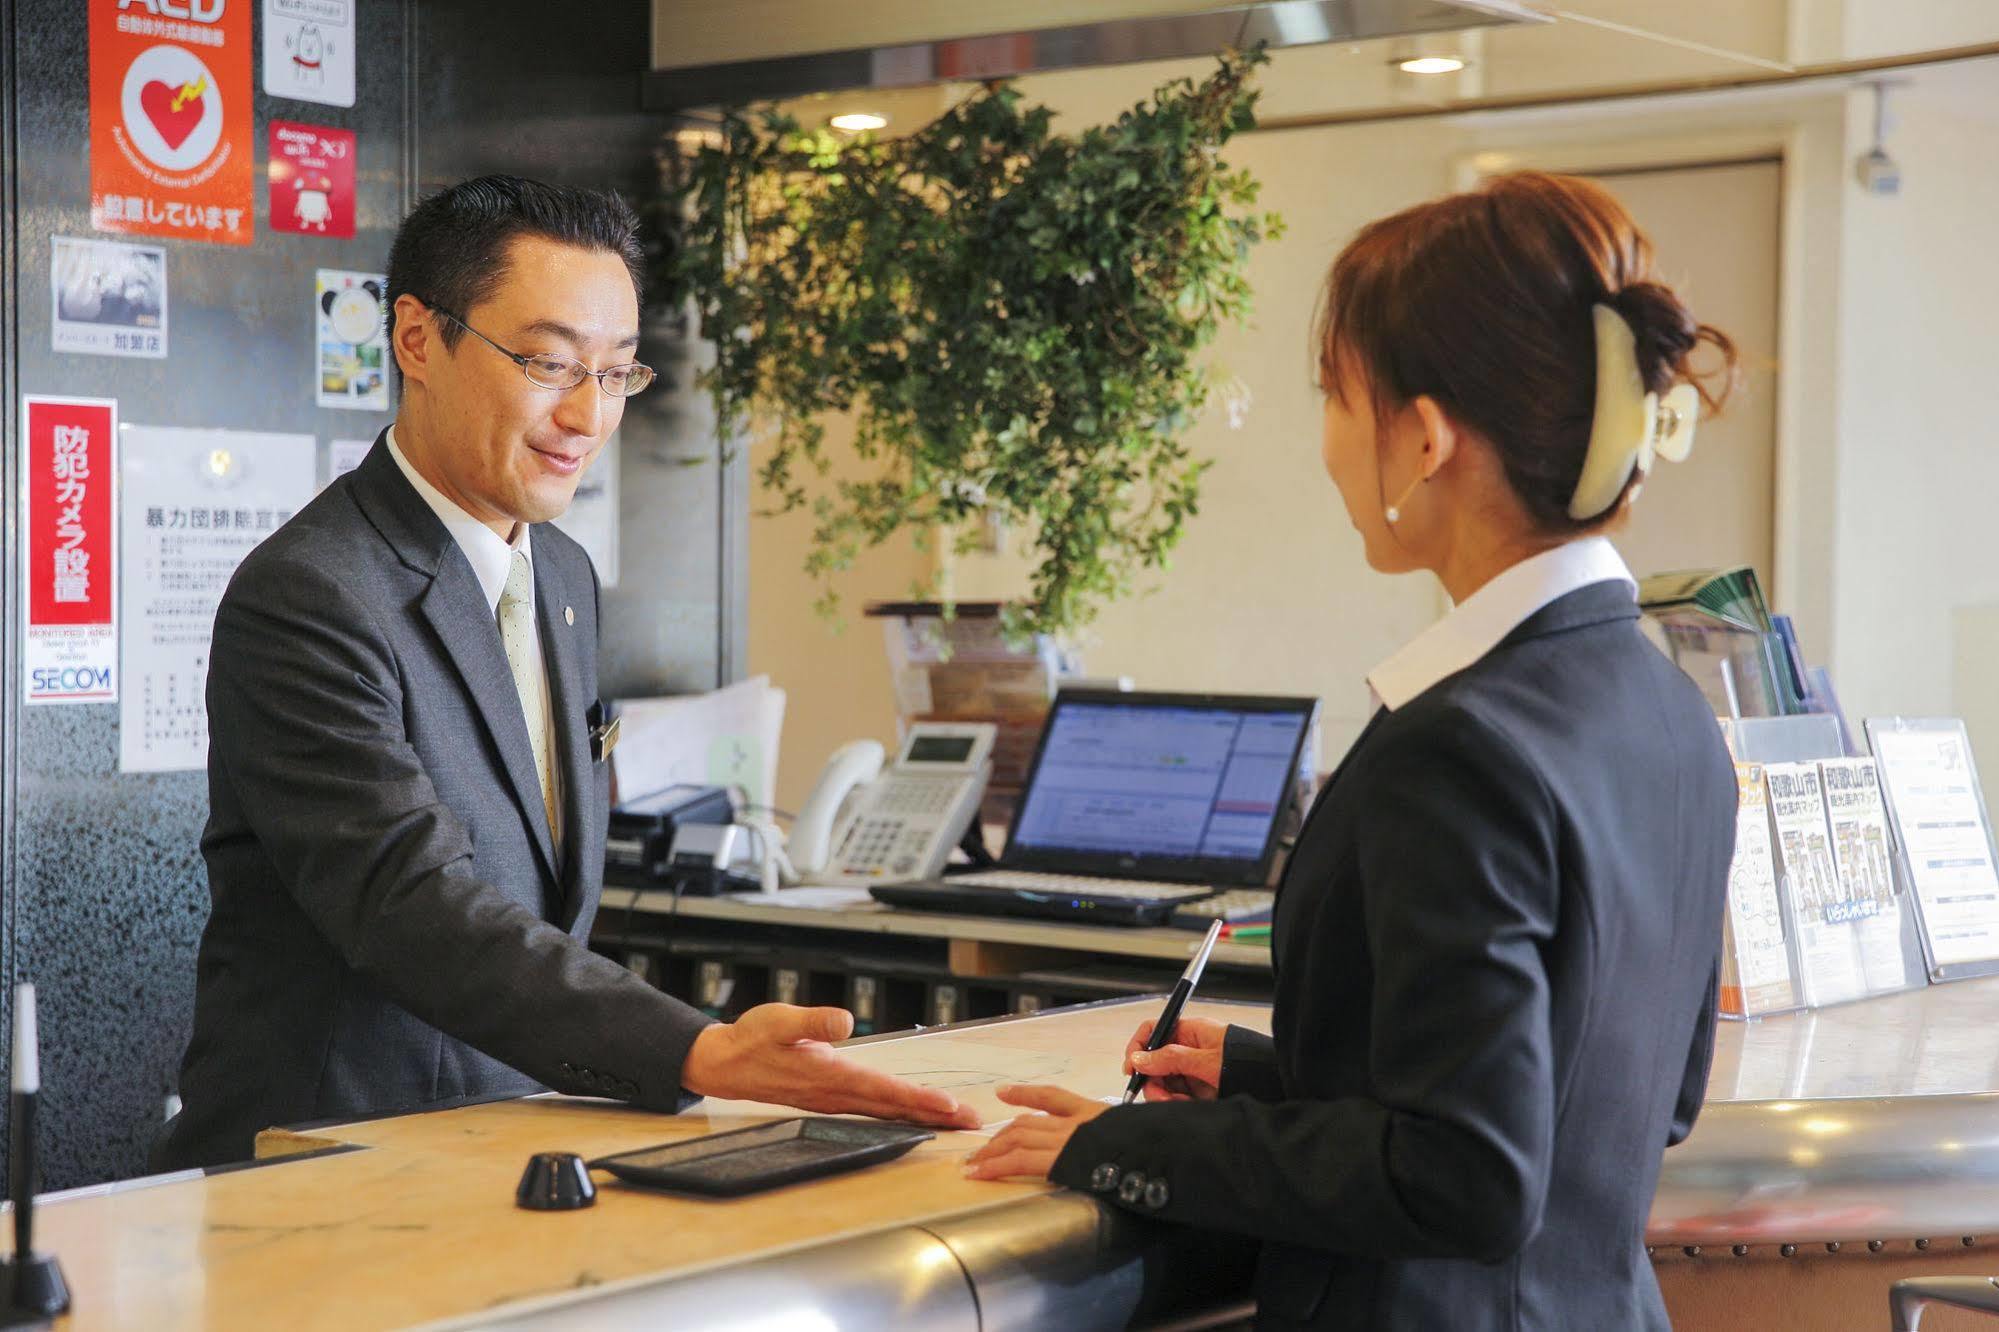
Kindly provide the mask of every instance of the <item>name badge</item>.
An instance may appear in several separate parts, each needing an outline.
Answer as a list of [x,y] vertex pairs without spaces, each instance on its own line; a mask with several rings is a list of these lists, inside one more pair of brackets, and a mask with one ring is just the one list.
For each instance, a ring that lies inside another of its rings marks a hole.
[[592,703],[585,718],[589,726],[589,744],[592,761],[601,763],[607,760],[615,748],[621,732],[621,718],[613,717],[607,722],[603,721],[603,707],[601,703]]

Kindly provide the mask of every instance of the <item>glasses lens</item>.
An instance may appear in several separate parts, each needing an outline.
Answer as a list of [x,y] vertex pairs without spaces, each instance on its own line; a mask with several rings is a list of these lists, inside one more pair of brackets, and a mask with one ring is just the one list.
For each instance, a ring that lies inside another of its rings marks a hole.
[[602,382],[607,393],[617,397],[628,397],[638,394],[651,384],[654,378],[653,369],[643,365],[634,363],[610,368],[604,373]]
[[522,366],[528,379],[538,386],[555,390],[565,390],[575,387],[585,376],[585,369],[581,363],[564,357],[546,354],[529,357]]

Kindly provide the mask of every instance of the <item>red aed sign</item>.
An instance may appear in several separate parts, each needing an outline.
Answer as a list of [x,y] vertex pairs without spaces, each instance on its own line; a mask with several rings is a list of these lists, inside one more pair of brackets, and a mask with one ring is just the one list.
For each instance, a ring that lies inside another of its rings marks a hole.
[[251,93],[251,0],[89,0],[91,222],[99,230],[241,245],[252,243],[254,177]]
[[272,121],[268,133],[269,220],[273,231],[350,238],[355,234],[356,135],[351,131],[284,121]]
[[26,624],[22,670],[28,704],[115,700],[117,588],[116,551],[117,413],[115,400],[27,396],[23,400],[22,506]]

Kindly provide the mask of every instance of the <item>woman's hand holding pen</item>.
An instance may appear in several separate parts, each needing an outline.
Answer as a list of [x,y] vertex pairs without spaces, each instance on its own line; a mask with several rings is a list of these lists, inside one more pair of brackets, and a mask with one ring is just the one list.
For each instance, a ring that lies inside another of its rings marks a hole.
[[1174,1031],[1173,1042],[1148,1053],[1145,1048],[1155,1028],[1152,1020],[1142,1023],[1126,1046],[1124,1070],[1128,1074],[1138,1072],[1148,1076],[1141,1093],[1149,1101],[1197,1099],[1214,1099],[1218,1094],[1227,1024],[1204,1019],[1181,1016]]

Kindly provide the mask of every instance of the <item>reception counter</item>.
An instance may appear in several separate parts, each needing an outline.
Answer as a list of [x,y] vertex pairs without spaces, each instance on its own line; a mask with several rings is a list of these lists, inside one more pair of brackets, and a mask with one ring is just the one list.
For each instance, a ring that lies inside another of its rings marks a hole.
[[[833,1327],[1110,1328],[1241,1306],[1240,1255],[1041,1184],[967,1182],[957,1167],[978,1136],[946,1133],[895,1163],[754,1198],[713,1203],[603,1184],[591,1210],[533,1214],[513,1207],[512,1188],[529,1154],[556,1149],[597,1156],[791,1113],[772,1107],[713,1101],[673,1118],[580,1099],[542,1097],[262,1137],[256,1168],[143,1182],[49,1199],[37,1235],[62,1258],[77,1299],[68,1327]],[[1982,979],[1834,1009],[1721,1028],[1708,1106],[1692,1138],[1667,1154],[1648,1237],[1678,1328],[1884,1328],[1887,1286],[1897,1276],[1999,1270],[1999,981]],[[1118,1051],[1155,1001],[1120,1001],[854,1043],[855,1058],[945,1086],[993,1113],[992,1087],[1012,1080],[1055,1080],[1095,1095],[1119,1089]],[[1208,1002],[1203,1015],[1262,1027],[1267,1009]],[[1976,1328],[1969,1316],[1936,1309],[1924,1328]]]

